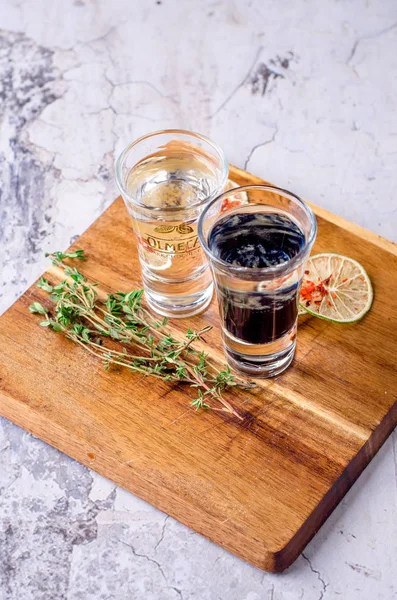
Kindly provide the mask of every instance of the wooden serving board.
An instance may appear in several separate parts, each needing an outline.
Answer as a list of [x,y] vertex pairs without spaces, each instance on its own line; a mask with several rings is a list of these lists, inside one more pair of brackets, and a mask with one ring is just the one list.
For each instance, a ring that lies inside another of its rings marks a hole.
[[[125,372],[108,371],[84,350],[55,333],[38,327],[38,319],[27,311],[33,300],[43,301],[43,292],[32,286],[0,319],[0,414],[254,565],[269,571],[282,571],[294,561],[397,424],[397,342],[397,246],[316,206],[319,229],[314,252],[328,251],[350,255],[365,266],[374,284],[375,300],[371,312],[356,325],[339,325],[304,316],[299,325],[297,356],[291,368],[277,379],[261,381],[255,393],[236,392],[232,402],[249,416],[242,422],[216,412],[197,413],[188,409],[192,390]],[[90,260],[78,267],[94,281],[99,281],[105,290],[128,290],[141,286],[137,256],[130,221],[120,197],[74,244],[86,251]],[[207,313],[172,325],[179,330],[211,324],[215,327],[207,337],[212,354],[222,354],[217,309],[214,301]],[[232,167],[231,178],[241,184],[261,182],[245,172]]]

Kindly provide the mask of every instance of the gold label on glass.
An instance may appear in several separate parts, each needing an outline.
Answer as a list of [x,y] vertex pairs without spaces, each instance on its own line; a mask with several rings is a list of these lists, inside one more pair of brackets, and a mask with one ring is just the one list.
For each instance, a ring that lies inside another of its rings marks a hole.
[[159,255],[172,257],[175,260],[179,260],[183,257],[201,257],[201,248],[197,234],[197,224],[188,224],[184,223],[156,225],[152,223],[140,221],[140,222],[135,221],[135,227],[138,234],[138,238],[143,250],[155,253]]
[[174,240],[169,240],[153,236],[149,236],[144,240],[150,248],[157,252],[176,255],[189,253],[199,248],[199,243],[197,235],[192,236],[192,237],[185,239],[178,238]]
[[175,231],[182,235],[192,233],[194,230],[191,226],[184,223],[181,224],[177,226],[175,226],[161,225],[154,228],[154,231],[157,233],[169,234]]

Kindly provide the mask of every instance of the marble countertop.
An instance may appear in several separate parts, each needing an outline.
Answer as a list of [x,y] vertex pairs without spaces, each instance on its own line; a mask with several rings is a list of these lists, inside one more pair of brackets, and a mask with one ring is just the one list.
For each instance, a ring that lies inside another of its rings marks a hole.
[[[230,162],[246,168],[392,240],[397,241],[396,161],[397,155],[397,7],[394,0],[338,0],[251,1],[104,0],[2,0],[0,24],[0,312],[5,310],[45,269],[45,251],[66,248],[114,199],[113,159],[128,142],[150,131],[172,126],[206,133],[224,148]],[[0,600],[335,600],[397,599],[397,435],[395,431],[295,564],[281,576],[264,573],[235,557],[7,421],[0,418]]]

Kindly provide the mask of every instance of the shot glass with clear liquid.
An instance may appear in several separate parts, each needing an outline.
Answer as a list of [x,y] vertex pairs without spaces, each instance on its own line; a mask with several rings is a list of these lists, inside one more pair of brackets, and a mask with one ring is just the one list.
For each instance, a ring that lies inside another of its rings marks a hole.
[[116,181],[131,217],[136,236],[144,286],[147,302],[153,310],[165,316],[186,317],[199,313],[207,307],[213,295],[213,283],[206,256],[198,241],[197,228],[198,218],[207,203],[224,191],[228,178],[228,165],[222,150],[209,139],[201,135],[181,130],[164,130],[141,137],[123,151],[116,163]]
[[299,292],[305,264],[316,236],[316,222],[313,212],[302,200],[290,192],[268,185],[244,186],[224,193],[207,205],[200,218],[199,225],[199,239],[209,258],[215,281],[221,319],[224,345],[228,361],[236,370],[255,377],[268,377],[278,375],[291,363],[295,351]]

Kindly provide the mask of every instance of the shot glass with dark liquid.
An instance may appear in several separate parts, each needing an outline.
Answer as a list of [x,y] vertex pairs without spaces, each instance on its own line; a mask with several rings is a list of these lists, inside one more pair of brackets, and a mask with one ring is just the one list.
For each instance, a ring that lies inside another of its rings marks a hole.
[[295,353],[299,291],[305,264],[316,236],[316,222],[313,212],[300,198],[288,191],[267,185],[244,186],[224,193],[207,205],[200,218],[198,228],[200,241],[209,258],[215,282],[222,325],[223,339],[228,362],[237,370],[255,377],[269,377],[277,375],[287,368],[292,360]]

